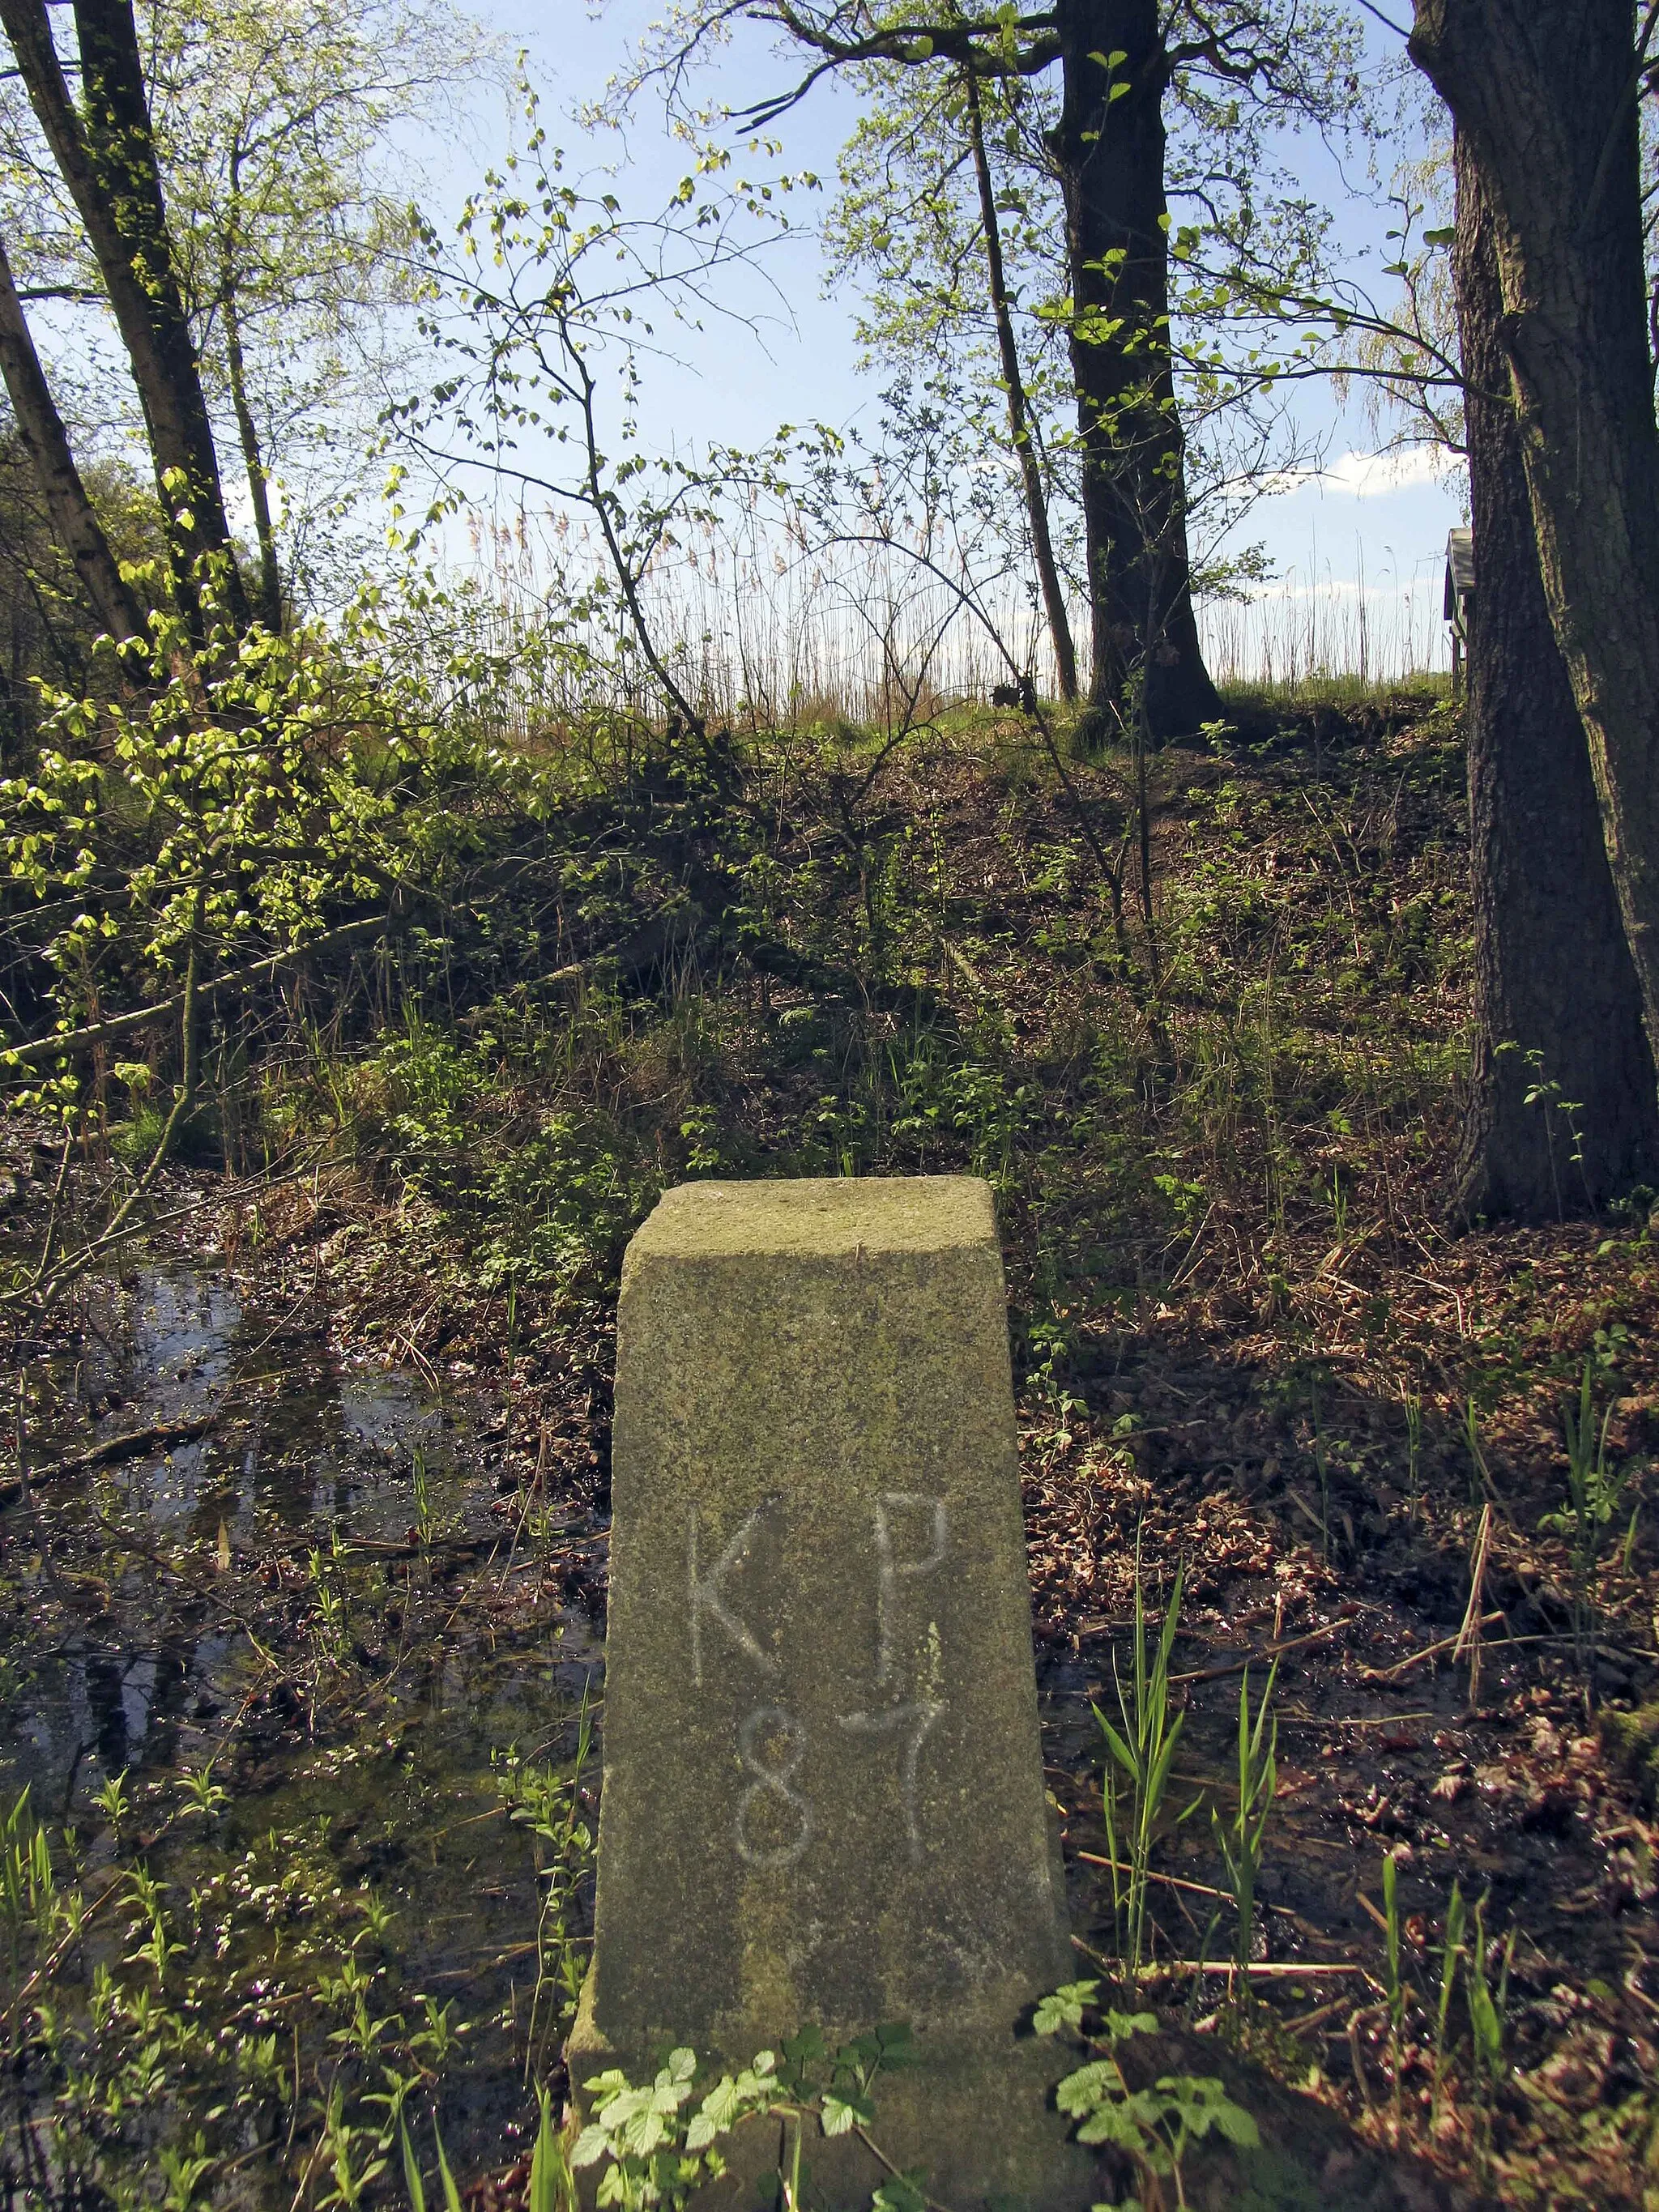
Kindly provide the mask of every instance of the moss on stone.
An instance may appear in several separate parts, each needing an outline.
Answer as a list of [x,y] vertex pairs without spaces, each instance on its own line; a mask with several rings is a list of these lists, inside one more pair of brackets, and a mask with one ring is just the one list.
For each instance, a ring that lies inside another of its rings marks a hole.
[[1643,1805],[1650,1811],[1659,1810],[1659,1700],[1627,1712],[1607,1709],[1600,1717],[1601,1741],[1612,1765],[1636,1783]]

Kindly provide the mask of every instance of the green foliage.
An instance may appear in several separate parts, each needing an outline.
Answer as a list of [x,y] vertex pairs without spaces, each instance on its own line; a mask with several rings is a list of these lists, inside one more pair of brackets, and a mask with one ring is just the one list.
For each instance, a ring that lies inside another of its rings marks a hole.
[[[1594,1401],[1592,1359],[1585,1358],[1577,1407],[1569,1403],[1561,1409],[1568,1466],[1566,1509],[1541,1516],[1540,1529],[1567,1537],[1571,1567],[1574,1646],[1587,1709],[1595,1704],[1597,1582],[1602,1558],[1622,1515],[1633,1469],[1629,1463],[1617,1467],[1609,1461],[1607,1441],[1616,1401],[1610,1398],[1597,1423]],[[1632,1540],[1639,1504],[1631,1514],[1626,1546]]]
[[570,1925],[579,1888],[591,1869],[596,1838],[586,1814],[587,1771],[592,1756],[593,1712],[586,1683],[577,1720],[577,1741],[567,1767],[522,1764],[512,1749],[501,1762],[504,1795],[514,1822],[527,1827],[538,1843],[538,1873],[543,1887],[536,1936],[537,1974],[526,2037],[526,2073],[534,2075],[549,2039],[574,2016],[580,1991],[584,1962]]
[[555,1113],[520,1148],[494,1168],[486,1188],[485,1206],[496,1231],[484,1255],[481,1279],[489,1288],[517,1280],[549,1280],[563,1286],[585,1277],[613,1279],[624,1244],[659,1194],[660,1183],[616,1127],[599,1115]]
[[1438,1989],[1435,2011],[1435,2037],[1432,2094],[1434,2107],[1437,2112],[1448,2051],[1451,2014],[1459,1969],[1463,1955],[1462,1942],[1466,1917],[1466,1908],[1460,1882],[1455,1880],[1449,1904],[1439,1969]]
[[612,2069],[587,2081],[593,2117],[577,2139],[570,2160],[576,2168],[605,2163],[596,2200],[602,2205],[619,2205],[628,2212],[653,2205],[683,2206],[696,2186],[725,2171],[717,2141],[748,2113],[769,2112],[782,2095],[773,2052],[763,2051],[738,2076],[724,2075],[690,2116],[680,2117],[692,2097],[696,2057],[689,2048],[676,2050],[650,2085],[635,2087],[621,2069]]
[[[1063,2078],[1054,2092],[1059,2110],[1077,2124],[1077,2140],[1091,2146],[1111,2146],[1127,2154],[1141,2178],[1149,2202],[1161,2201],[1156,2192],[1164,2179],[1173,2183],[1178,2204],[1185,2205],[1183,2164],[1190,2146],[1215,2132],[1239,2148],[1256,2148],[1260,2134],[1253,2117],[1228,2097],[1218,2077],[1165,2075],[1144,2089],[1132,2087],[1116,2053],[1136,2036],[1158,2032],[1155,2014],[1095,2008],[1099,1983],[1088,1981],[1066,1985],[1039,2003],[1032,2025],[1040,2035],[1070,2030],[1085,2047],[1100,2052]],[[1085,2028],[1085,2015],[1096,2024]]]
[[[234,1844],[225,1833],[223,1790],[206,1770],[175,1785],[106,1784],[92,1851],[70,1832],[51,1838],[23,1790],[0,1816],[0,2136],[50,2142],[55,2172],[70,2194],[165,2212],[202,2200],[219,2169],[255,2141],[269,2147],[295,2200],[343,2212],[384,2199],[387,2175],[400,2167],[414,2212],[425,2208],[410,2098],[438,2093],[474,2026],[402,1978],[392,1910],[374,1889],[347,1887],[329,1850],[330,1817]],[[508,1762],[511,1808],[537,1839],[544,1887],[538,2002],[556,2023],[544,1994],[580,1982],[578,1940],[568,1927],[570,1894],[592,1845],[577,1801],[586,1735],[579,1718],[575,1775]],[[574,2212],[556,2118],[544,2095],[533,2162],[533,2212]],[[434,2121],[441,2202],[453,2212],[459,2196]],[[100,1866],[95,1882],[77,1872],[84,1855]]]
[[[427,2199],[421,2168],[405,2124],[399,2118],[398,2127],[401,2161],[411,2212],[426,2212]],[[450,2167],[441,2133],[434,2128],[434,2145],[444,2212],[462,2212],[461,2197]]]
[[1276,1752],[1277,1719],[1271,1709],[1279,1663],[1275,1657],[1253,1717],[1250,1710],[1249,1668],[1241,1680],[1237,1733],[1237,1803],[1230,1820],[1224,1821],[1218,1812],[1212,1811],[1212,1828],[1221,1853],[1237,1912],[1236,1954],[1242,1996],[1248,1998],[1255,1925],[1255,1899],[1267,1826],[1277,1793]]
[[[689,2048],[676,2049],[649,2085],[634,2085],[619,2068],[586,2080],[592,2117],[578,2137],[569,2161],[574,2167],[603,2166],[595,2201],[633,2212],[659,2205],[677,2212],[694,2193],[726,2171],[720,2142],[745,2119],[771,2113],[793,2123],[787,2172],[781,2168],[786,2198],[799,2191],[801,2124],[811,2119],[827,2137],[865,2128],[876,2118],[871,2087],[880,2073],[909,2062],[911,2031],[895,2023],[830,2053],[820,2033],[810,2026],[775,2051],[763,2051],[740,2073],[723,2075],[696,2103],[696,2055]],[[927,2202],[915,2178],[895,2174],[873,2199],[886,2212],[914,2212]]]
[[595,1288],[613,1280],[624,1243],[660,1191],[660,1176],[613,1116],[589,1109],[551,1109],[501,1145],[491,1105],[507,1072],[494,1042],[471,1044],[418,1021],[361,1064],[349,1079],[348,1111],[359,1156],[382,1161],[406,1194],[433,1201],[441,1219],[465,1231],[473,1244],[479,1280],[490,1290],[532,1285]]
[[392,839],[399,771],[412,768],[434,714],[416,677],[385,663],[373,600],[355,606],[337,632],[309,629],[278,638],[259,632],[195,652],[181,628],[158,615],[148,645],[122,651],[130,672],[155,678],[139,694],[100,702],[70,692],[53,696],[33,774],[0,783],[0,870],[16,887],[67,915],[46,944],[64,1024],[90,1012],[86,987],[94,969],[121,963],[144,975],[178,975],[192,942],[228,962],[274,945],[293,945],[319,928],[329,902],[383,898],[402,872]]
[[[1146,1954],[1150,1869],[1176,1747],[1184,1724],[1184,1714],[1170,1712],[1169,1673],[1170,1655],[1178,1627],[1184,1568],[1176,1567],[1156,1648],[1149,1659],[1143,1583],[1138,1540],[1130,1682],[1127,1687],[1114,1660],[1114,1674],[1121,1728],[1114,1725],[1097,1705],[1092,1708],[1107,1750],[1103,1778],[1103,1797],[1119,1945],[1129,1975],[1138,1975]],[[1127,1792],[1127,1821],[1120,1827],[1120,1791]]]
[[575,2185],[565,2140],[555,2120],[551,2100],[545,2087],[538,2085],[539,2118],[528,2181],[526,2212],[573,2212],[576,2201]]

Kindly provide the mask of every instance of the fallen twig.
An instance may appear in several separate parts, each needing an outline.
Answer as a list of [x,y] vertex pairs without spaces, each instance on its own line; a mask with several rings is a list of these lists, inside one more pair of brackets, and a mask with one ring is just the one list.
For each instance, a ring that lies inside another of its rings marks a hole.
[[[179,994],[78,1030],[57,1033],[3,1050],[0,1059],[7,1068],[41,1065],[60,1057],[76,1056],[137,1029],[173,1018],[185,1006],[185,994]],[[271,975],[283,966],[388,925],[382,915],[346,924],[307,942],[264,957],[246,968],[201,984],[196,994],[198,1004],[208,1004],[220,995],[233,995]]]
[[[137,1457],[201,1437],[215,1427],[216,1416],[180,1423],[159,1425],[105,1439],[88,1449],[31,1472],[30,1481],[36,1486],[88,1471],[96,1467]],[[18,1502],[23,1495],[23,1485],[20,1480],[0,1484],[0,1508]]]
[[[1359,1680],[1368,1681],[1384,1681],[1393,1680],[1419,1663],[1458,1645],[1467,1632],[1468,1620],[1455,1635],[1445,1638],[1385,1668],[1361,1669]],[[1480,1619],[1480,1626],[1485,1628],[1504,1619],[1502,1609],[1495,1609]],[[1554,1638],[1527,1638],[1517,1641],[1561,1640]]]
[[[1147,1869],[1145,1874],[1145,1879],[1172,1888],[1212,1898],[1228,1898],[1231,1893],[1218,1888]],[[1132,1870],[1126,1863],[1116,1862],[1107,1856],[1080,1850],[1076,1855],[1080,1863],[1108,1869],[1118,1873],[1127,1874]]]
[[1170,1674],[1170,1682],[1205,1682],[1243,1672],[1245,1668],[1318,1641],[1352,1622],[1355,1615],[1346,1612],[1318,1629],[1297,1637],[1270,1643],[1234,1661],[1206,1668]]

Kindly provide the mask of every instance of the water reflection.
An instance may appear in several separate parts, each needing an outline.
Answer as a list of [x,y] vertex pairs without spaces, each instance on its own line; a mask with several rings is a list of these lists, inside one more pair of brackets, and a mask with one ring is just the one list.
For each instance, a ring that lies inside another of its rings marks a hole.
[[[88,1504],[113,1527],[145,1528],[155,1556],[125,1555],[111,1536],[111,1609],[68,1638],[40,1668],[9,1746],[0,1746],[0,1774],[38,1782],[46,1801],[64,1804],[121,1772],[165,1769],[206,1755],[217,1719],[246,1697],[261,1665],[246,1640],[198,1602],[224,1563],[258,1555],[298,1581],[313,1547],[326,1552],[336,1528],[351,1538],[403,1542],[419,1516],[416,1469],[428,1528],[455,1534],[491,1530],[489,1487],[477,1478],[476,1432],[499,1408],[473,1401],[441,1404],[406,1370],[337,1357],[318,1334],[249,1309],[229,1280],[202,1270],[172,1266],[92,1286],[83,1356],[49,1374],[36,1423],[38,1462],[118,1436],[210,1421],[209,1431],[99,1469],[88,1481]],[[396,1695],[404,1710],[452,1717],[477,1741],[481,1651],[447,1639],[443,1648],[402,1670]],[[580,1615],[557,1615],[544,1623],[553,1645],[529,1671],[544,1714],[599,1661],[599,1647]],[[128,1643],[116,1623],[132,1603],[144,1616]],[[168,1578],[158,1559],[190,1567],[198,1588]]]
[[[507,2126],[523,2117],[523,2032],[539,1899],[527,1832],[504,1818],[495,1755],[514,1746],[529,1759],[565,1756],[580,1700],[597,1690],[602,1651],[586,1616],[529,1596],[537,1583],[506,1577],[507,1545],[469,1587],[438,1560],[356,1559],[337,1642],[325,1649],[307,1561],[343,1536],[402,1542],[422,1515],[431,1533],[493,1540],[498,1530],[489,1443],[502,1436],[499,1399],[458,1395],[444,1403],[405,1371],[338,1357],[319,1334],[247,1306],[222,1277],[174,1266],[94,1285],[80,1356],[32,1370],[33,1462],[38,1470],[108,1438],[171,1429],[172,1441],[53,1486],[51,1507],[64,1551],[51,1642],[34,1649],[0,1718],[0,1805],[27,1782],[37,1806],[95,1841],[107,1831],[90,1800],[121,1775],[139,1832],[180,1799],[144,1785],[207,1766],[229,1795],[212,1821],[163,1821],[148,1861],[159,1879],[179,1887],[270,1838],[326,1859],[348,1892],[374,1882],[394,1915],[398,1986],[456,2002],[469,2037],[442,2126],[456,2163],[499,2161]],[[271,2195],[249,2166],[233,2202],[286,2206],[292,2177]],[[276,1673],[233,1616],[240,1616],[283,1662]]]

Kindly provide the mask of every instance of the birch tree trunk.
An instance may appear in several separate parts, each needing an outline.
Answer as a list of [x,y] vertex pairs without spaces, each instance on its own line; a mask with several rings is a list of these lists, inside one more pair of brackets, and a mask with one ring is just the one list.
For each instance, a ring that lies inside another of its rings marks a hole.
[[171,247],[131,0],[75,0],[83,104],[73,103],[52,38],[46,0],[0,0],[0,18],[52,156],[76,204],[105,284],[140,399],[168,530],[175,592],[187,611],[197,605],[198,569],[203,560],[223,556],[222,587],[233,623],[244,627],[248,614],[228,522],[210,419]]
[[40,362],[3,244],[0,244],[0,370],[15,419],[20,441],[27,454],[54,533],[68,555],[100,622],[118,641],[143,635],[145,619],[136,597],[122,576],[76,465],[69,438]]

